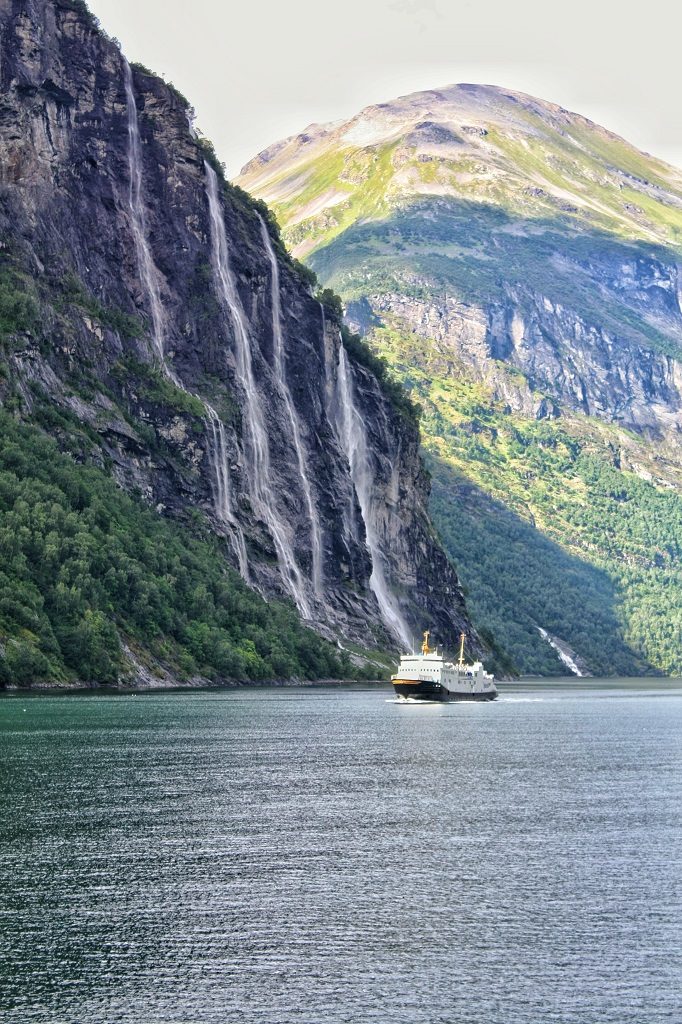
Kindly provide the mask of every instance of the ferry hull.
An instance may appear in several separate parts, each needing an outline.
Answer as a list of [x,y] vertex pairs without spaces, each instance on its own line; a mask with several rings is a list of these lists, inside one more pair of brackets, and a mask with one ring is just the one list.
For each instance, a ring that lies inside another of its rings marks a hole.
[[452,691],[438,683],[425,681],[397,681],[393,683],[396,695],[401,698],[429,702],[492,701],[498,696],[495,689],[479,692],[473,691]]

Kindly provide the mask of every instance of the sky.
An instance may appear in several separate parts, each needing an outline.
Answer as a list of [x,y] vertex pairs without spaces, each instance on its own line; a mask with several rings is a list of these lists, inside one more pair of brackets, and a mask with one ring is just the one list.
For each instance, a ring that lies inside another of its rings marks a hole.
[[525,92],[581,113],[654,155],[682,169],[682,63],[678,54],[682,29],[682,2],[662,0],[648,7],[637,0],[577,0],[559,5],[548,0],[345,0],[333,4],[310,0],[89,0],[89,6],[109,34],[119,39],[129,59],[139,61],[174,83],[196,108],[198,127],[214,144],[231,177],[257,152],[310,124],[349,118],[366,106],[413,92],[459,82],[490,84]]

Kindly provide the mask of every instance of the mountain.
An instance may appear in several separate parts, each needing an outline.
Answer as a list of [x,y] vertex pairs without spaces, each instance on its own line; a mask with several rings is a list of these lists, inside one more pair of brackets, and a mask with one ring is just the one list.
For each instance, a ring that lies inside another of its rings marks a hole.
[[[110,681],[152,673],[175,678],[322,676],[349,671],[348,650],[395,649],[428,625],[448,639],[464,631],[473,650],[481,649],[469,624],[457,575],[437,542],[426,511],[430,482],[421,462],[414,408],[363,348],[346,349],[339,317],[313,297],[310,273],[287,255],[267,208],[226,183],[210,144],[195,136],[188,100],[140,65],[131,67],[80,0],[0,0],[0,399],[3,405],[0,503],[7,555],[0,581],[0,682],[79,678]],[[332,642],[315,639],[299,620]]]
[[682,672],[682,570],[680,564],[682,453],[682,174],[586,119],[547,102],[492,86],[456,85],[369,107],[347,122],[311,127],[267,149],[245,166],[237,183],[272,206],[289,247],[345,300],[347,321],[387,363],[422,408],[423,444],[434,480],[432,513],[469,593],[469,603],[478,625],[493,631],[525,672]]

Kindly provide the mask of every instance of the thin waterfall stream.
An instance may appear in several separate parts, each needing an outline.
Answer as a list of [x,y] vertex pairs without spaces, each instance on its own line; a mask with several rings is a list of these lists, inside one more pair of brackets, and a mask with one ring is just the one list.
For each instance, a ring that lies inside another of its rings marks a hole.
[[251,343],[246,316],[241,303],[229,259],[227,236],[219,195],[217,174],[207,161],[205,166],[211,227],[211,260],[217,292],[232,321],[234,331],[237,374],[246,399],[244,405],[245,438],[249,444],[248,475],[249,488],[254,509],[266,524],[275,546],[281,576],[302,615],[308,619],[312,617],[312,609],[306,593],[306,582],[297,564],[288,530],[276,506],[271,486],[272,479],[269,442],[261,398],[256,385],[252,362]]
[[296,453],[298,469],[311,526],[312,580],[315,593],[318,598],[322,593],[322,533],[318,511],[313,497],[312,488],[306,466],[306,459],[302,442],[300,420],[294,405],[286,374],[283,334],[281,320],[281,305],[279,271],[277,260],[267,227],[262,217],[258,213],[263,241],[268,255],[271,269],[271,293],[274,366],[290,425]]
[[212,442],[212,457],[216,487],[215,502],[217,514],[223,523],[231,532],[231,536],[238,562],[240,574],[247,583],[250,578],[246,545],[243,531],[235,516],[232,500],[227,441],[223,424],[215,409],[208,403],[203,400],[208,413],[207,423],[211,432]]
[[339,358],[337,374],[337,429],[350,466],[350,471],[365,527],[366,538],[371,557],[372,567],[370,586],[377,600],[383,621],[390,630],[409,648],[412,642],[409,628],[401,614],[394,596],[390,590],[386,576],[373,499],[374,476],[364,423],[356,404],[351,371],[345,348],[342,343],[339,348]]
[[[347,439],[349,435],[349,425],[346,420],[350,413],[348,407],[342,404],[339,397],[338,380],[338,365],[332,360],[332,353],[328,349],[326,336],[327,322],[324,304],[320,302],[323,344],[324,349],[325,385],[325,400],[327,419],[334,429],[342,449],[350,464]],[[344,534],[349,542],[358,542],[358,529],[356,513],[356,493],[353,485],[343,512],[343,520]]]

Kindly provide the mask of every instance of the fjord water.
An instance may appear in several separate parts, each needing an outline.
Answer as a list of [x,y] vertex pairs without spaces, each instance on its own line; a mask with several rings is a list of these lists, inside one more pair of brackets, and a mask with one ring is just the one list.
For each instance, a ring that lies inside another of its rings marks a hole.
[[397,706],[388,689],[255,690],[135,696],[8,697],[0,700],[2,759],[0,885],[0,1006],[3,1021],[87,1024],[357,1022],[484,1024],[656,1024],[680,1019],[682,845],[681,838],[682,685],[645,682],[597,684],[509,687],[494,705]]

